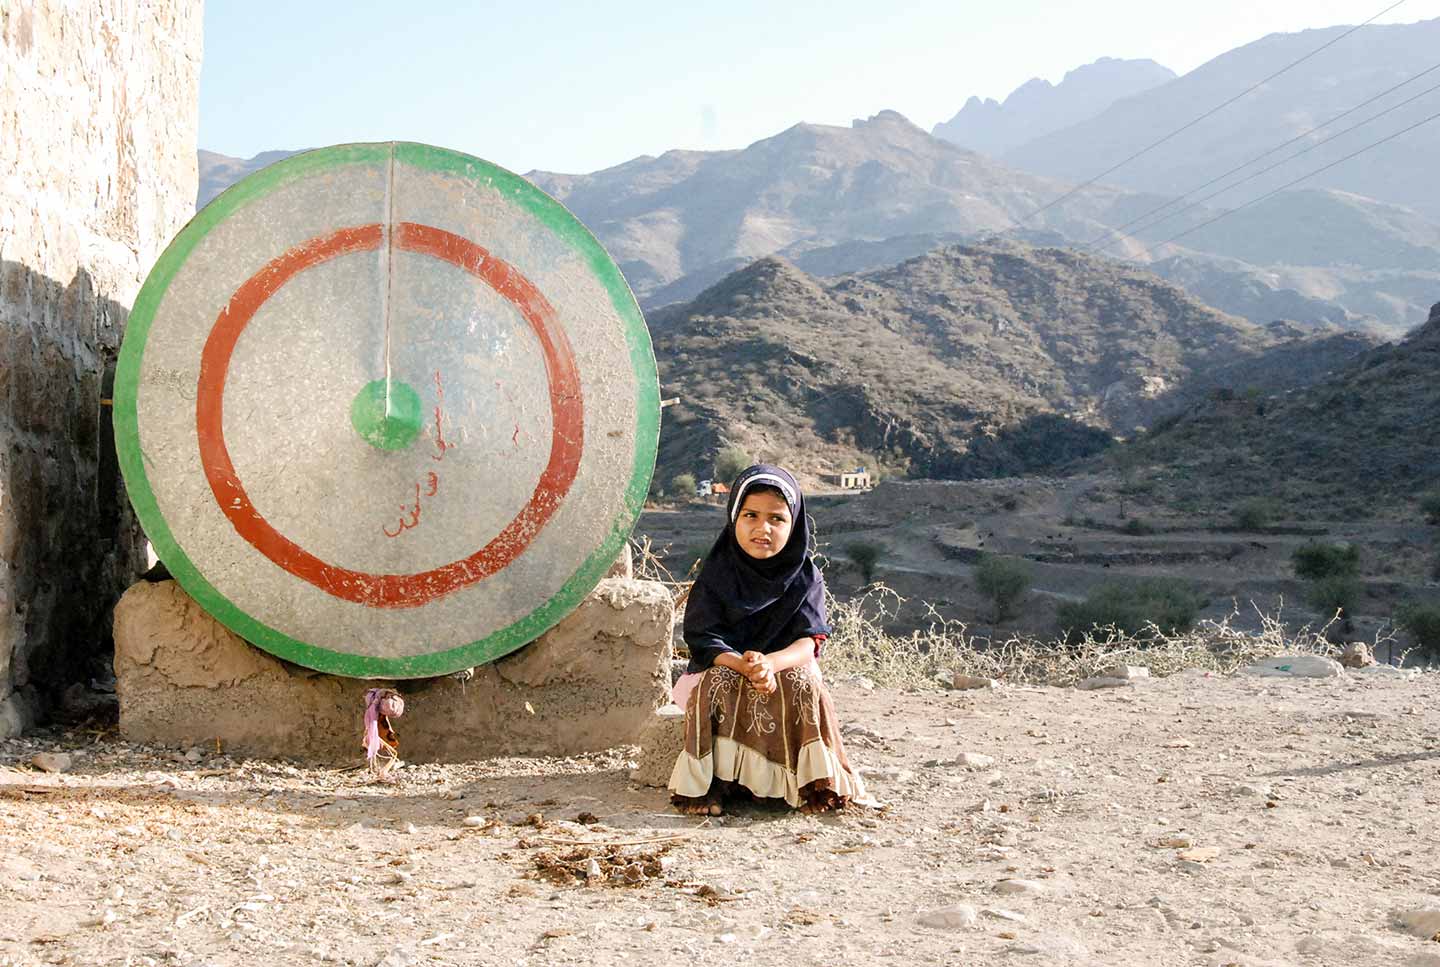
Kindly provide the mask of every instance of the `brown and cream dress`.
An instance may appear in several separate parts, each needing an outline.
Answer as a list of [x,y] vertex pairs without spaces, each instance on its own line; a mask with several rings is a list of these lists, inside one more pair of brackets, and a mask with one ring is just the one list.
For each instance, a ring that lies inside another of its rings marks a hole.
[[676,698],[685,701],[685,741],[668,786],[677,797],[700,799],[712,794],[712,782],[737,782],[758,798],[780,798],[795,808],[810,800],[835,805],[869,801],[862,781],[851,766],[844,751],[833,703],[820,675],[818,664],[814,662],[776,674],[777,689],[767,695],[757,691],[740,673],[719,665],[677,683]]

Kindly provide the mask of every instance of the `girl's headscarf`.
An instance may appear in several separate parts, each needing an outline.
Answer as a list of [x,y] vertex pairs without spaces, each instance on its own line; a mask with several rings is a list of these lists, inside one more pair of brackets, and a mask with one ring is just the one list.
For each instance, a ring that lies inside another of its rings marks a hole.
[[[801,490],[793,475],[775,465],[759,464],[742,471],[733,483],[727,506],[727,522],[705,560],[686,602],[683,635],[692,657],[687,672],[705,671],[722,652],[779,651],[801,637],[830,634],[826,618],[823,577],[810,556],[810,531]],[[777,555],[763,561],[751,557],[737,543],[734,524],[748,491],[763,484],[781,491],[788,505],[793,525],[787,543]]]

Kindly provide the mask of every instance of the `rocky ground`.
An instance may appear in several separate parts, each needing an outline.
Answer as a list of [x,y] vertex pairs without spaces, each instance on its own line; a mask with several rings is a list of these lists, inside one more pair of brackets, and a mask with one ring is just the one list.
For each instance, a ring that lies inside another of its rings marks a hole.
[[1213,678],[1191,673],[1097,692],[1049,688],[907,692],[835,686],[851,752],[885,807],[819,818],[752,806],[707,821],[673,815],[661,790],[632,784],[633,746],[573,759],[514,759],[404,767],[393,785],[375,784],[361,771],[273,761],[234,761],[213,749],[167,750],[126,745],[111,730],[75,731],[0,742],[0,964],[507,964],[576,963],[1298,965],[1440,965],[1440,675],[1349,674],[1341,679]]

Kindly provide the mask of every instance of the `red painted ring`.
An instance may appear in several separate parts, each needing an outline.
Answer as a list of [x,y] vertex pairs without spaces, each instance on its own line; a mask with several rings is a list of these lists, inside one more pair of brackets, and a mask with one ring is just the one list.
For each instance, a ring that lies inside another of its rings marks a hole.
[[417,608],[505,569],[526,549],[562,503],[577,474],[584,441],[582,392],[572,350],[549,302],[519,270],[468,239],[431,226],[405,222],[393,227],[393,244],[402,250],[431,255],[471,273],[513,304],[530,324],[540,343],[547,372],[552,419],[551,456],[527,504],[496,537],[470,556],[424,572],[404,575],[364,573],[323,562],[278,532],[253,505],[239,478],[225,443],[223,429],[223,395],[229,362],[241,333],[262,305],[295,275],[341,255],[378,249],[385,235],[381,224],[351,227],[302,243],[270,261],[237,289],[213,325],[202,352],[196,407],[196,423],[202,466],[216,501],[239,535],[277,566],[336,597],[376,608]]

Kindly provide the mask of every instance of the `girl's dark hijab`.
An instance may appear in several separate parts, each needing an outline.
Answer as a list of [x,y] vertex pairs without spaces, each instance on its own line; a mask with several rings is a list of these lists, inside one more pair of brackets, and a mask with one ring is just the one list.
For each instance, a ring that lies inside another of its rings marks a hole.
[[[823,578],[810,553],[811,532],[801,487],[792,475],[776,465],[756,464],[739,473],[732,485],[726,510],[728,522],[710,550],[686,601],[683,636],[692,656],[686,672],[701,672],[711,667],[716,657],[725,652],[775,652],[806,636],[830,634],[826,616]],[[758,561],[743,551],[736,540],[734,522],[750,488],[767,485],[783,492],[792,518],[792,529],[785,547],[772,558]]]

